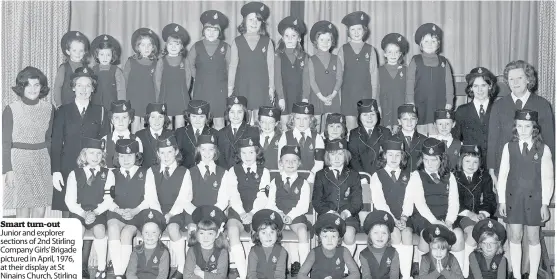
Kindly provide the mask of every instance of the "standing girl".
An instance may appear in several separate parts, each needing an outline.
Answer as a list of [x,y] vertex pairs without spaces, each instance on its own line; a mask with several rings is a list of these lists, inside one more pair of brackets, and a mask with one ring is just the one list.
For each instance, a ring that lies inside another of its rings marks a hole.
[[423,237],[429,245],[429,252],[421,257],[418,279],[435,278],[460,279],[464,279],[464,276],[462,275],[461,268],[457,260],[452,254],[448,252],[457,240],[454,233],[444,225],[430,225],[423,233]]
[[171,122],[167,116],[167,105],[164,103],[149,103],[146,108],[146,116],[144,116],[145,128],[137,132],[136,135],[141,141],[143,146],[143,166],[148,167],[159,164],[159,159],[157,155],[158,150],[157,145],[158,139],[163,139],[172,135],[172,131],[167,129]]
[[53,100],[56,107],[70,103],[74,100],[76,96],[72,89],[71,83],[72,79],[71,77],[78,68],[87,66],[87,56],[89,49],[89,42],[86,36],[82,33],[78,31],[69,31],[61,38],[61,48],[66,60],[64,63],[59,66],[55,79],[53,89]]
[[211,104],[214,123],[214,128],[220,131],[224,126],[224,112],[226,107],[226,103],[228,80],[228,69],[230,62],[230,45],[224,41],[224,30],[228,24],[228,20],[226,16],[220,12],[215,10],[208,10],[201,15],[200,20],[203,26],[203,39],[195,43],[191,48],[187,58],[189,62],[187,64],[190,68],[191,75],[194,79],[193,92],[193,98],[199,100],[205,101]]
[[195,156],[198,137],[202,134],[207,134],[211,135],[216,133],[217,131],[210,127],[210,113],[211,107],[209,103],[201,100],[191,100],[188,104],[187,108],[183,113],[188,120],[188,126],[178,128],[175,132],[178,144],[180,148],[180,152],[183,156],[182,167],[190,168],[196,165]]
[[111,103],[117,100],[126,100],[126,84],[123,72],[117,65],[120,64],[120,59],[121,49],[119,43],[110,35],[104,34],[95,38],[91,44],[91,51],[97,64],[93,68],[94,72],[98,78],[98,83],[97,90],[92,100],[94,104],[103,105],[106,110],[110,109]]
[[484,219],[476,224],[472,232],[473,238],[479,245],[478,249],[471,253],[469,257],[470,265],[470,276],[467,278],[484,279],[490,278],[505,279],[507,278],[507,261],[503,253],[502,243],[505,243],[506,237],[505,227],[497,221],[490,219]]
[[[65,198],[65,202],[70,212],[70,217],[80,220],[82,227],[83,236],[87,230],[92,230],[95,239],[93,243],[95,247],[96,257],[98,265],[95,278],[98,279],[106,278],[106,258],[108,239],[106,236],[106,226],[107,220],[106,211],[115,204],[110,194],[111,185],[114,185],[114,175],[105,166],[104,141],[90,138],[83,138],[81,140],[81,145],[82,149],[77,159],[77,163],[78,167],[69,173],[67,184],[67,190]],[[82,258],[83,269],[86,269],[89,258],[89,254],[84,254]]]
[[369,44],[365,42],[369,34],[368,26],[370,19],[369,15],[361,10],[347,15],[342,19],[342,24],[346,25],[348,35],[350,39],[348,43],[344,44],[337,54],[343,66],[342,92],[341,113],[347,116],[347,126],[349,130],[353,129],[357,127],[357,112],[354,105],[358,100],[371,98],[377,100],[377,96],[379,91],[378,74],[377,68],[378,66],[376,50]]
[[51,151],[51,137],[55,108],[47,102],[39,101],[49,94],[47,78],[39,69],[28,66],[17,74],[15,86],[11,88],[20,98],[5,107],[2,116],[3,133],[2,137],[3,149],[2,160],[4,179],[4,209],[11,209],[16,208],[16,218],[41,218],[45,216],[46,207],[50,206],[52,201],[51,172],[51,165],[49,151]]
[[143,148],[141,139],[129,131],[129,126],[134,118],[135,110],[131,106],[130,101],[124,100],[120,100],[112,103],[110,108],[111,116],[110,114],[111,123],[114,128],[114,130],[103,138],[106,142],[106,147],[105,151],[107,160],[106,164],[108,168],[114,168],[117,156],[115,153],[116,142],[120,139],[131,139],[138,142],[139,150],[138,152],[143,152]]
[[185,268],[183,272],[186,278],[206,278],[223,279],[227,278],[228,264],[228,256],[226,235],[224,233],[224,228],[226,221],[226,217],[223,211],[217,207],[212,205],[206,205],[196,208],[192,215],[193,222],[197,225],[197,229],[190,232],[189,239],[189,244],[190,248],[187,252]]
[[499,214],[509,226],[510,256],[514,278],[521,278],[521,266],[523,227],[525,227],[529,246],[528,251],[530,264],[529,273],[531,278],[537,278],[541,255],[541,247],[539,242],[540,228],[550,217],[548,206],[554,191],[554,171],[551,151],[541,138],[538,122],[538,112],[525,109],[515,111],[513,137],[511,141],[504,145],[499,172],[498,190],[499,204]]
[[281,112],[279,108],[266,106],[259,107],[258,116],[258,125],[260,133],[259,141],[262,145],[265,162],[265,167],[269,170],[278,170],[278,159],[279,151],[278,146],[279,140],[282,135],[281,128],[279,125],[281,117]]
[[271,13],[268,6],[260,2],[250,2],[241,7],[241,13],[243,17],[243,21],[238,27],[238,31],[241,35],[235,38],[231,48],[231,61],[229,66],[228,79],[228,95],[244,96],[250,100],[248,110],[252,112],[251,119],[255,119],[259,106],[274,104],[275,100],[274,71],[274,51],[272,42],[267,33],[266,28],[266,21]]
[[435,129],[432,123],[434,122],[434,111],[438,109],[451,109],[453,105],[454,92],[452,71],[448,62],[444,56],[438,55],[441,51],[441,45],[443,37],[443,32],[441,28],[435,24],[431,23],[427,23],[420,26],[415,33],[415,43],[419,45],[422,53],[414,56],[408,66],[406,88],[406,103],[410,103],[415,104],[418,109],[419,120],[418,125],[418,132],[426,135],[435,134]]
[[395,226],[395,222],[390,213],[380,210],[375,210],[368,214],[364,222],[364,232],[368,234],[367,246],[360,254],[360,261],[362,268],[362,279],[381,278],[399,279],[400,274],[399,269],[399,253],[390,244],[390,238]]
[[399,128],[397,120],[398,120],[397,108],[405,103],[406,91],[406,76],[407,68],[404,64],[404,56],[408,53],[409,45],[405,37],[397,33],[390,33],[383,38],[381,42],[381,47],[383,50],[386,63],[378,68],[379,84],[381,85],[379,94],[379,100],[382,110],[382,125],[388,128],[395,134]]
[[134,55],[128,58],[124,68],[124,75],[126,82],[126,97],[137,109],[137,115],[133,121],[132,132],[134,133],[140,130],[144,123],[140,116],[145,114],[144,108],[150,103],[156,102],[157,96],[156,96],[154,76],[159,50],[159,40],[155,32],[148,28],[140,28],[133,33],[131,39],[131,43]]
[[189,36],[187,32],[181,25],[174,23],[170,23],[163,28],[162,33],[163,40],[166,44],[162,52],[162,58],[157,62],[155,72],[155,90],[158,102],[168,104],[168,111],[167,113],[169,117],[174,117],[173,125],[175,129],[184,126],[184,118],[182,114],[183,108],[187,107],[190,100],[189,87],[191,80],[191,74],[187,65],[186,54],[187,50],[186,46],[189,41]]
[[252,221],[252,241],[254,245],[249,252],[247,269],[248,267],[247,279],[285,279],[286,270],[287,254],[286,250],[281,246],[282,232],[284,225],[283,221],[278,212],[268,209],[262,209],[254,214]]

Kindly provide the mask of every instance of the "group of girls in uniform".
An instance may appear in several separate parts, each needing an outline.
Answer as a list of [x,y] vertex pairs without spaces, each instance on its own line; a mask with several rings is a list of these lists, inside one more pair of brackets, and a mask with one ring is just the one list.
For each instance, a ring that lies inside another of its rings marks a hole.
[[[230,45],[223,41],[223,31],[229,23],[225,15],[215,9],[202,13],[203,39],[195,43],[186,56],[189,36],[185,28],[173,22],[162,29],[163,51],[155,31],[142,27],[133,33],[131,42],[134,53],[125,63],[124,71],[117,67],[121,49],[116,39],[105,33],[91,42],[79,31],[69,31],[60,42],[67,59],[60,67],[53,87],[55,107],[38,101],[49,93],[48,82],[41,71],[29,66],[19,73],[13,90],[22,98],[6,108],[3,114],[4,138],[3,165],[10,207],[18,208],[18,216],[42,215],[51,201],[53,208],[81,221],[83,230],[93,231],[94,241],[83,241],[83,278],[89,278],[88,257],[93,245],[98,263],[94,278],[106,279],[108,252],[116,278],[227,278],[285,278],[286,274],[303,278],[410,278],[416,235],[418,239],[419,278],[506,277],[507,265],[503,251],[507,231],[494,217],[501,217],[509,226],[511,269],[520,271],[523,224],[530,241],[530,274],[533,279],[540,264],[539,228],[550,218],[547,206],[553,194],[553,167],[551,151],[541,138],[537,111],[519,108],[515,112],[513,137],[503,148],[498,182],[485,169],[486,141],[460,141],[465,131],[452,110],[454,91],[449,63],[439,52],[443,34],[440,27],[430,22],[419,27],[414,37],[422,53],[413,57],[408,67],[402,61],[409,48],[407,40],[397,32],[386,35],[381,43],[386,63],[378,67],[376,50],[365,41],[368,34],[369,15],[360,11],[348,14],[341,22],[347,27],[350,40],[335,55],[330,53],[338,40],[338,29],[329,21],[317,21],[310,30],[310,39],[316,49],[313,57],[305,53],[300,43],[307,30],[303,20],[289,15],[277,25],[281,38],[275,50],[265,27],[271,10],[263,3],[251,2],[242,6],[240,34]],[[492,73],[480,66],[467,75],[468,91],[479,99],[479,120],[485,116],[484,99],[496,84]],[[293,233],[298,243],[289,253],[281,246],[282,233]],[[371,185],[371,208],[364,208],[362,184]],[[356,258],[357,233],[367,234],[366,246]],[[251,250],[245,250],[240,236],[251,233]],[[85,59],[89,52],[98,64],[89,69]],[[143,242],[134,249],[132,240],[139,232]],[[168,246],[160,241],[165,230],[170,238]],[[309,242],[315,235],[319,246],[312,248]],[[318,215],[314,225],[305,214]],[[50,164],[52,176],[42,170]],[[172,274],[169,268],[172,262],[177,268]],[[38,184],[53,185],[47,189]]]

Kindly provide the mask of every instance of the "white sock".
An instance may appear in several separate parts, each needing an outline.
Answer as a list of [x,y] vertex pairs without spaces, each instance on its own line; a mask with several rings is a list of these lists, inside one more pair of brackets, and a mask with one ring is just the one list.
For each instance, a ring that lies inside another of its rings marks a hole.
[[310,244],[308,243],[299,243],[298,246],[299,262],[301,266],[305,261],[310,251]]
[[98,269],[100,271],[105,271],[106,267],[106,260],[108,245],[108,237],[105,237],[101,239],[94,239],[93,244],[96,253]]
[[465,254],[464,250],[456,252],[454,251],[449,252],[454,255],[458,262],[460,266],[461,270],[463,270],[464,266],[464,254]]
[[403,279],[407,279],[410,278],[411,269],[413,257],[413,247],[414,246],[410,245],[396,244],[398,245],[392,245],[397,251],[399,256],[400,266],[400,271]]
[[511,262],[513,273],[514,278],[520,279],[522,277],[521,270],[522,250],[521,243],[517,244],[510,242],[509,246]]
[[108,241],[109,245],[109,249],[108,251],[113,264],[114,274],[117,275],[124,275],[122,270],[121,269],[122,265],[120,260],[121,256],[121,244],[120,240],[112,240]]
[[183,273],[185,265],[185,241],[181,239],[178,241],[171,241],[169,246],[173,247],[175,259],[176,259],[177,268],[178,272]]
[[418,260],[418,266],[421,267],[421,262],[422,256],[426,254],[428,252],[424,252],[418,249],[417,248]]
[[529,245],[529,252],[530,264],[529,279],[536,279],[537,277],[541,256],[541,246],[539,243],[536,245]]
[[231,247],[231,253],[240,277],[240,279],[245,279],[247,275],[247,267],[245,255],[243,247],[244,246],[240,243]]
[[469,255],[474,251],[475,247],[476,246],[471,246],[467,243],[465,243],[464,256],[464,266],[462,271],[465,278],[467,278],[469,274]]
[[130,258],[130,257],[132,253],[133,247],[132,245],[126,245],[121,245],[121,249],[120,256],[119,261],[120,259],[122,275],[125,274]]

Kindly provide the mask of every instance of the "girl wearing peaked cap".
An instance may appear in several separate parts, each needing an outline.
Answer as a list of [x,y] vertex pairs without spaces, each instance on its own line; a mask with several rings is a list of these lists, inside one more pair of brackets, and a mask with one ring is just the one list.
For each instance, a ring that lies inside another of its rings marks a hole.
[[498,222],[492,219],[484,219],[476,224],[472,232],[474,240],[478,243],[478,248],[469,255],[470,263],[470,274],[469,278],[482,279],[493,278],[502,279],[507,278],[507,261],[504,255],[502,246],[506,239],[506,234],[505,227]]
[[138,142],[139,152],[143,154],[143,145],[140,138],[130,132],[128,128],[134,118],[135,110],[131,106],[131,102],[126,100],[119,100],[111,103],[110,112],[111,123],[114,128],[114,130],[104,137],[102,138],[107,142],[105,151],[107,159],[107,168],[114,168],[117,156],[115,153],[116,142],[120,139],[131,139]]
[[71,103],[74,99],[75,96],[71,85],[72,78],[71,77],[78,68],[87,66],[87,55],[89,51],[89,41],[85,35],[79,31],[69,31],[61,38],[61,48],[66,61],[58,67],[52,90],[54,104],[57,108],[65,104]]
[[162,57],[157,62],[155,73],[155,90],[158,102],[168,104],[168,111],[167,113],[170,118],[174,117],[173,122],[175,129],[185,126],[184,118],[182,114],[183,110],[190,101],[189,88],[191,81],[191,75],[190,68],[187,64],[186,54],[187,50],[186,46],[189,41],[189,36],[185,28],[178,24],[174,23],[170,23],[163,28],[162,32],[162,36],[165,46],[162,52]]
[[223,211],[217,207],[212,205],[205,205],[196,208],[192,215],[192,220],[197,226],[196,230],[190,232],[189,243],[190,248],[187,252],[184,274],[186,278],[195,278],[193,277],[223,279],[227,278],[228,264],[229,265],[226,236],[224,233],[224,228],[226,221],[226,217]]
[[537,276],[541,255],[541,247],[539,241],[539,229],[550,217],[548,206],[554,191],[554,168],[550,149],[544,142],[540,133],[540,127],[538,123],[538,112],[526,109],[515,111],[513,137],[503,148],[499,172],[498,190],[499,206],[499,214],[509,226],[510,253],[511,265],[515,279],[521,275],[522,235],[528,233],[528,254],[530,262],[530,277]]
[[329,21],[322,20],[314,24],[310,32],[310,41],[314,44],[315,54],[309,60],[308,65],[310,84],[312,92],[310,93],[309,102],[315,106],[315,116],[320,119],[322,114],[327,113],[340,112],[340,96],[339,94],[342,83],[342,73],[343,65],[337,55],[330,53],[336,47],[338,40],[338,31],[335,25]]
[[166,138],[170,135],[172,135],[172,131],[167,127],[170,125],[170,121],[167,115],[167,104],[163,103],[149,103],[146,108],[146,114],[143,118],[145,119],[145,129],[137,131],[135,135],[141,140],[143,148],[143,160],[142,165],[148,167],[159,164],[159,159],[157,155],[157,140],[160,138]]
[[400,128],[398,132],[392,135],[396,139],[403,142],[405,146],[404,149],[408,156],[408,160],[407,167],[412,171],[416,170],[418,166],[419,160],[422,154],[421,151],[423,142],[428,138],[416,131],[416,126],[418,122],[418,116],[416,106],[412,104],[405,104],[400,106],[397,111],[398,117],[398,121]]
[[347,128],[352,129],[357,127],[357,112],[355,104],[361,99],[372,98],[376,100],[379,92],[378,75],[377,67],[378,66],[376,49],[365,41],[369,31],[368,26],[370,20],[369,15],[362,11],[358,11],[348,14],[343,18],[342,23],[347,26],[348,34],[350,39],[348,43],[344,44],[337,54],[343,66],[342,99],[341,106],[341,113],[347,116]]
[[231,51],[231,60],[228,71],[228,95],[245,96],[250,100],[248,109],[251,113],[251,120],[256,118],[258,108],[263,105],[270,105],[275,103],[274,66],[274,51],[272,42],[266,30],[266,21],[269,17],[270,11],[268,6],[260,2],[250,2],[241,7],[241,13],[243,17],[242,23],[238,26],[238,30],[241,35],[235,38],[232,44]]
[[94,73],[98,76],[98,84],[96,92],[92,98],[93,103],[104,106],[107,110],[111,108],[111,102],[118,100],[126,100],[126,83],[123,72],[117,65],[120,64],[121,49],[117,40],[113,37],[106,34],[102,34],[94,39],[91,44],[91,52],[97,64],[93,68]]
[[279,125],[281,117],[281,111],[278,107],[263,106],[259,108],[257,124],[260,132],[259,141],[263,150],[265,161],[265,167],[270,170],[278,170],[278,161],[279,153],[278,144],[279,140],[282,135],[281,127]]
[[[94,245],[98,263],[97,271],[94,278],[106,278],[106,256],[108,240],[106,236],[107,210],[114,207],[114,202],[110,194],[110,189],[114,182],[114,175],[105,166],[105,155],[103,151],[105,146],[105,141],[83,137],[81,140],[82,149],[77,160],[78,167],[69,173],[67,184],[67,190],[65,198],[65,202],[70,212],[70,217],[80,220],[82,227],[82,233],[85,234],[86,230],[92,230],[95,238]],[[88,258],[88,253],[82,258],[82,264],[84,271],[84,276],[87,268]],[[90,245],[91,241],[84,241],[84,249],[90,249]]]
[[226,106],[226,102],[228,81],[228,71],[222,69],[228,69],[230,62],[230,45],[224,41],[224,30],[228,24],[228,18],[218,10],[209,10],[202,13],[200,20],[203,26],[202,35],[203,39],[194,43],[189,52],[187,58],[188,62],[187,65],[190,69],[191,74],[194,79],[193,92],[193,99],[202,100],[211,104],[211,108],[214,119],[214,129],[219,130],[225,126],[224,119],[224,114]]
[[[312,249],[306,260],[301,267],[297,278],[303,279],[314,278],[336,279],[337,278],[349,278],[351,279],[360,278],[360,274],[359,269],[350,252],[346,248],[341,246],[342,238],[345,232],[345,222],[338,214],[332,213],[326,213],[319,216],[315,225],[315,231],[318,238],[318,246]],[[345,266],[348,268],[348,276],[344,276]]]
[[389,245],[391,234],[395,226],[395,222],[390,213],[380,210],[375,210],[368,214],[364,222],[364,230],[368,237],[367,246],[360,254],[359,258],[362,265],[362,278],[385,278],[396,279],[400,278],[399,267],[399,252]]
[[326,117],[325,124],[325,128],[322,136],[326,145],[326,143],[336,139],[340,139],[347,140],[348,132],[346,128],[346,117],[339,113],[329,113]]
[[411,221],[408,217],[402,214],[405,200],[410,199],[409,195],[410,191],[407,191],[408,182],[410,177],[410,169],[406,168],[408,161],[408,156],[404,149],[404,143],[394,137],[383,142],[381,147],[381,151],[378,156],[377,171],[372,175],[370,183],[371,187],[371,198],[373,206],[376,210],[384,211],[390,214],[394,220],[395,226],[391,235],[391,241],[392,247],[396,249],[398,253],[400,262],[400,272],[403,278],[409,278],[411,270],[413,250],[413,231]]
[[435,138],[441,141],[445,144],[447,156],[449,160],[449,166],[452,172],[455,170],[458,164],[459,160],[459,152],[463,143],[460,140],[453,137],[452,133],[451,133],[456,124],[455,121],[455,113],[451,110],[443,109],[439,109],[434,112],[434,125],[438,133],[436,135],[432,135],[429,137]]
[[406,89],[406,81],[407,67],[404,63],[404,58],[409,49],[409,44],[405,37],[398,33],[390,33],[383,38],[381,42],[381,47],[383,51],[385,59],[385,64],[379,67],[378,71],[380,90],[378,99],[381,104],[382,112],[382,125],[390,129],[394,134],[399,130],[398,121],[397,108],[405,103]]
[[157,101],[157,97],[155,89],[155,79],[154,79],[158,56],[160,48],[159,39],[155,32],[148,28],[139,28],[132,34],[131,43],[134,54],[127,59],[124,69],[124,76],[127,84],[126,89],[127,90],[126,97],[133,104],[137,111],[132,128],[133,133],[139,131],[145,122],[140,117],[145,114],[145,109],[149,103],[153,103]]
[[453,254],[448,252],[457,240],[455,234],[448,228],[442,225],[430,225],[423,233],[423,237],[429,245],[431,251],[421,257],[419,274],[418,278],[422,279],[429,278],[439,278],[464,279],[459,263]]

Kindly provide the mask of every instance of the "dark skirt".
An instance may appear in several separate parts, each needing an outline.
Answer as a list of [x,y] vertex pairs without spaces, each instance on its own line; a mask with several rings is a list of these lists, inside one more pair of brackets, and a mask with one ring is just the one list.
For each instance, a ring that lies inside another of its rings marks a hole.
[[[305,224],[308,232],[308,235],[310,239],[313,238],[315,232],[311,223],[307,218],[306,215],[302,215],[297,217],[292,220],[291,225],[294,224]],[[291,228],[290,229],[291,231]]]
[[78,215],[71,212],[70,211],[69,217],[72,218],[78,219],[85,228],[85,229],[89,230],[93,228],[94,226],[99,225],[104,225],[106,230],[107,222],[107,213],[105,210],[105,212],[97,216],[96,217],[93,223],[89,224],[86,224],[84,218]]
[[358,218],[356,214],[356,216],[352,216],[347,218],[345,221],[347,227],[349,226],[355,228],[356,233],[360,232],[361,230],[361,226],[360,222],[359,217]]
[[468,217],[464,216],[458,216],[455,222],[455,224],[463,230],[468,227],[473,226],[478,222],[474,221]]
[[144,209],[136,215],[130,220],[125,220],[121,215],[111,211],[107,211],[107,220],[116,219],[120,221],[126,225],[131,225],[136,227],[137,229],[141,229],[144,223],[144,219],[145,220],[150,211],[150,209]]
[[62,190],[60,191],[53,189],[52,202],[51,209],[54,210],[65,211],[69,211],[65,202],[65,198],[67,183],[67,181],[69,174],[72,170],[64,171],[66,170],[61,170],[62,178],[63,176],[64,186],[61,186]]
[[[408,219],[411,219],[411,223],[413,227],[413,232],[418,235],[421,235],[421,232],[428,227],[431,226],[431,223],[417,212],[416,212]],[[446,216],[444,215],[437,218],[440,220],[445,220]],[[456,224],[456,221],[453,225],[453,229]]]
[[245,231],[247,232],[251,232],[251,224],[243,224],[240,215],[234,210],[235,209],[229,208],[228,211],[228,218],[229,220],[232,219],[238,220],[241,224],[242,222]]

